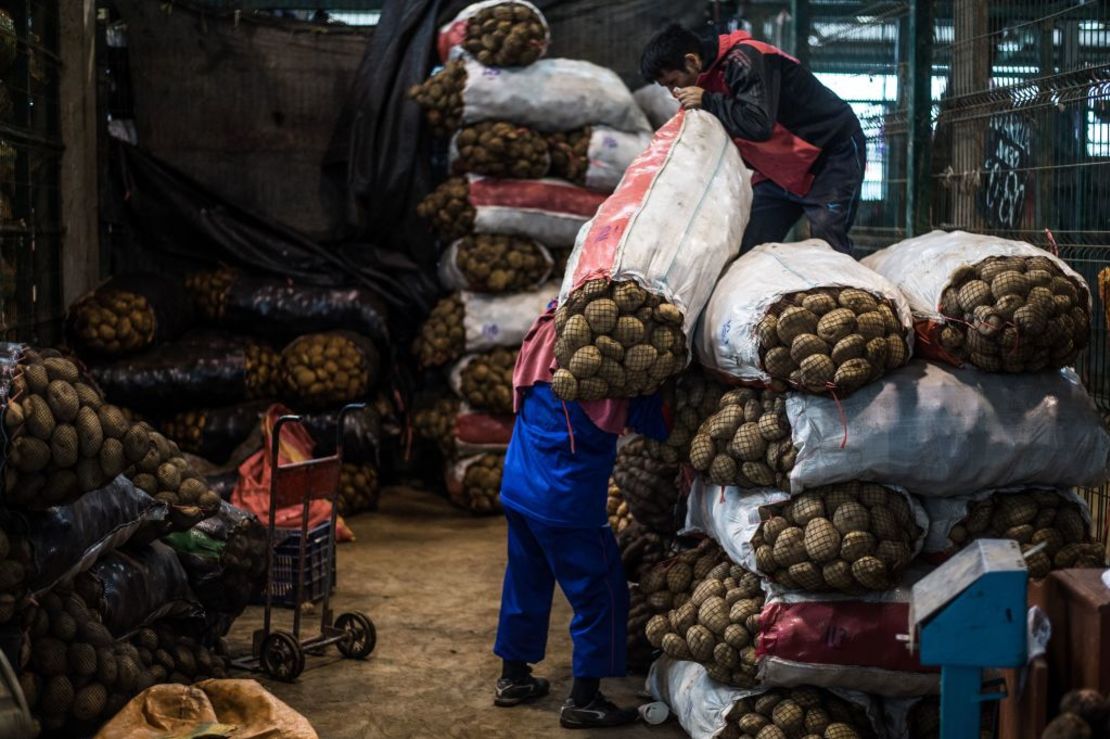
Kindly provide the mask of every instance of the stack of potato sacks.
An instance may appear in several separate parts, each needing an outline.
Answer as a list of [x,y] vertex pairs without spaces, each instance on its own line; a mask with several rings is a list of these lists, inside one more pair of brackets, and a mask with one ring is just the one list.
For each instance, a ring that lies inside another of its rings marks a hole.
[[[879,729],[830,698],[827,689],[853,688],[884,720],[889,736],[937,737],[934,679],[883,625],[907,621],[906,585],[978,537],[1007,538],[1018,542],[1033,580],[1065,567],[1102,567],[1106,553],[1092,538],[1087,503],[1072,490],[1105,482],[1110,441],[1092,402],[1067,366],[1086,343],[1090,323],[1089,288],[1064,262],[1030,245],[965,234],[935,233],[891,247],[859,264],[817,242],[759,246],[725,271],[702,315],[695,344],[699,360],[720,377],[743,385],[718,393],[718,406],[693,435],[686,460],[698,474],[689,494],[686,533],[701,532],[721,544],[721,563],[687,552],[640,577],[638,621],[652,645],[663,652],[648,682],[688,728],[713,725],[720,736],[868,736]],[[838,623],[837,654],[822,652],[820,631],[806,625]],[[760,580],[759,594],[744,589],[746,573]],[[719,705],[732,705],[723,722],[708,713]],[[930,360],[909,359],[915,343]]]
[[[2,365],[2,418],[5,433],[4,468],[0,518],[0,629],[20,646],[11,658],[38,730],[59,735],[90,734],[144,687],[167,681],[187,682],[227,674],[224,659],[211,651],[219,634],[204,629],[203,608],[190,593],[189,578],[174,552],[156,540],[190,530],[220,508],[221,501],[175,444],[143,422],[131,421],[121,409],[107,402],[94,381],[81,365],[57,352],[6,343]],[[161,625],[156,646],[174,657],[172,663],[127,640],[133,625],[150,621],[156,611],[168,615],[179,611],[195,618],[172,633]]]
[[[291,284],[276,278],[255,277],[225,266],[214,270],[191,273],[176,282],[160,276],[126,275],[116,278],[76,302],[70,309],[71,340],[108,396],[121,405],[139,413],[187,453],[197,455],[218,466],[226,462],[256,427],[261,414],[273,403],[282,402],[300,413],[327,414],[348,403],[369,399],[380,376],[379,352],[385,340],[385,312],[376,297],[358,288],[326,288]],[[377,460],[352,458],[343,470],[344,514],[370,509],[377,496]]]
[[[561,277],[576,233],[612,188],[636,148],[648,142],[648,125],[638,109],[627,115],[628,131],[601,129],[588,125],[566,131],[558,115],[535,120],[537,109],[574,109],[585,124],[606,122],[605,104],[579,89],[528,83],[529,76],[564,66],[576,70],[593,67],[583,62],[540,59],[548,46],[548,28],[541,12],[529,2],[483,2],[468,7],[441,30],[439,51],[446,66],[411,91],[411,97],[424,108],[432,133],[449,139],[450,175],[417,209],[444,245],[439,271],[442,287],[450,293],[430,313],[413,350],[423,369],[446,368],[453,401],[438,392],[417,414],[415,425],[419,434],[435,442],[445,457],[447,490],[453,503],[476,513],[499,513],[500,476],[513,413],[512,374],[523,335],[559,291],[551,280]],[[609,157],[602,177],[590,163],[591,140],[611,150],[633,150],[622,159]],[[476,78],[520,86],[524,93],[517,97],[490,90],[466,97]],[[608,95],[635,108],[631,95],[617,80]],[[598,79],[617,79],[606,70],[593,68]],[[601,109],[599,121],[589,119],[593,108]],[[428,385],[435,384],[435,372],[427,372]]]

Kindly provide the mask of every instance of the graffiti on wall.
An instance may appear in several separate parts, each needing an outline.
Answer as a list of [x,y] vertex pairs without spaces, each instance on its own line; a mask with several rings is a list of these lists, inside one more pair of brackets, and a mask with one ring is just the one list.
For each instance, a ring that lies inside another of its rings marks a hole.
[[1018,114],[1009,113],[989,119],[983,168],[984,178],[981,189],[980,206],[991,228],[1014,229],[1020,225],[1024,211],[1030,178],[1028,172],[1032,142],[1032,126],[1029,120]]

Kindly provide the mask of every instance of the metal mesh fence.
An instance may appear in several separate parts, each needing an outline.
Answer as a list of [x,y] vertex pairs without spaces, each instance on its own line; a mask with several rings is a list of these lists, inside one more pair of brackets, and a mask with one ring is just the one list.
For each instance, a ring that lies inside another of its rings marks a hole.
[[[953,0],[932,3],[931,33],[925,34],[930,65],[913,75],[908,62],[915,2],[809,2],[808,57],[814,73],[855,107],[868,139],[868,168],[862,202],[853,236],[864,253],[906,237],[907,162],[915,155],[913,139],[908,134],[907,102],[917,88],[931,103],[929,131],[918,144],[928,146],[931,163],[922,174],[921,219],[932,228],[968,230],[1019,239],[1056,251],[1095,287],[1099,271],[1110,265],[1110,213],[1101,205],[1110,193],[1110,4],[1096,0],[1027,0],[990,4],[974,0]],[[1103,413],[1110,413],[1110,360],[1105,313],[1096,296],[1092,342],[1077,368]],[[1110,489],[1086,490],[1099,536],[1105,540]]]
[[60,62],[58,56],[58,4],[47,0],[9,0],[0,5],[0,335],[6,338],[47,344],[58,337],[63,312],[60,269],[61,237],[58,180],[62,145],[59,133],[58,90]]

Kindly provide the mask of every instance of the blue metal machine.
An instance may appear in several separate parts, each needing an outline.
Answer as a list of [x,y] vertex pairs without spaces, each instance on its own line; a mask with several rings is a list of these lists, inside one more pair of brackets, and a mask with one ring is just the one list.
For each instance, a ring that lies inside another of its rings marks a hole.
[[987,539],[974,542],[913,586],[910,612],[910,650],[919,647],[921,664],[941,667],[941,739],[979,739],[981,703],[1005,698],[1004,689],[984,692],[982,671],[987,668],[1023,668],[1027,661],[1027,589],[1028,575],[1023,555],[1016,541]]

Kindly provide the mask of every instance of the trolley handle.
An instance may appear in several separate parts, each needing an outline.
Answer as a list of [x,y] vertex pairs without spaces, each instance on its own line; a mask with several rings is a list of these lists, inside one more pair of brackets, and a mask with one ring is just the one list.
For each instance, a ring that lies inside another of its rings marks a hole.
[[367,404],[364,402],[351,403],[344,406],[339,413],[337,428],[336,455],[342,462],[344,441],[345,422],[349,414],[366,408]]
[[272,466],[276,468],[280,463],[279,450],[280,452],[280,433],[285,424],[291,422],[301,422],[301,416],[294,414],[289,414],[280,416],[275,423],[272,431],[271,446],[271,452]]

